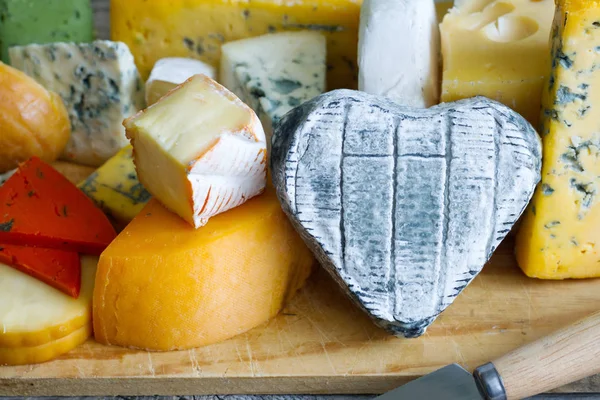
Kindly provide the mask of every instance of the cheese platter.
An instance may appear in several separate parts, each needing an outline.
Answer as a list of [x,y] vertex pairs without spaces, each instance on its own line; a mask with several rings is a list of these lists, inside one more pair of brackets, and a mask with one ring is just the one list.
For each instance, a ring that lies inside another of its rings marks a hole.
[[[50,18],[36,31],[20,35],[24,25],[44,19],[42,10],[23,6],[31,0],[0,0],[0,109],[7,117],[0,121],[0,247],[0,396],[381,393],[454,362],[471,369],[597,311],[600,270],[595,237],[597,133],[593,130],[595,81],[599,79],[600,2],[593,0],[462,0],[457,2],[358,0],[259,1],[249,4],[235,0],[152,1],[51,0],[47,14],[64,13],[63,22]],[[600,391],[600,379],[593,377],[556,390],[561,391]],[[394,25],[400,18],[415,23]]]

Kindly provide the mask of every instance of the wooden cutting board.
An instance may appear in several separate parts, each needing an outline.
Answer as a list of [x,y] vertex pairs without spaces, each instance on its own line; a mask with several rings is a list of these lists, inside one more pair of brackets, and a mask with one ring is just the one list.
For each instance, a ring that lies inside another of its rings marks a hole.
[[[120,395],[267,394],[380,393],[455,361],[470,369],[595,311],[600,304],[600,280],[553,282],[526,278],[517,267],[512,254],[513,244],[510,237],[498,250],[492,261],[474,281],[419,339],[395,338],[373,325],[369,319],[346,298],[323,270],[318,270],[282,314],[270,322],[236,338],[211,346],[187,351],[156,353],[103,346],[91,340],[60,358],[44,364],[14,367],[0,367],[0,396]],[[93,171],[89,168],[59,163],[55,167],[76,183]],[[600,391],[600,378],[593,378],[561,390],[573,391]],[[213,321],[218,324],[228,321]]]

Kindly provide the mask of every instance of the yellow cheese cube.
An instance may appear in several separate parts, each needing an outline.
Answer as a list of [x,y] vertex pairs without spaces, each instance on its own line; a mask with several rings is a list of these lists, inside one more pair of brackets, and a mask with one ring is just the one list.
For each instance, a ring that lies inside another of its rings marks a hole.
[[220,58],[220,48],[223,43],[264,34],[292,30],[313,30],[325,33],[327,40],[329,73],[326,80],[331,88],[355,88],[357,84],[357,50],[359,17],[361,0],[255,0],[251,1],[243,0],[111,0],[111,39],[127,43],[134,56],[142,77],[147,78],[155,62],[163,57],[188,57],[197,58],[218,67]]
[[552,72],[545,85],[543,101],[543,125],[542,132],[544,151],[542,181],[527,212],[518,236],[516,252],[519,265],[528,276],[546,279],[555,279],[600,277],[600,132],[598,128],[600,119],[600,0],[559,0],[552,35]]
[[510,2],[499,0],[463,0],[446,14],[440,27],[442,40],[443,70],[442,101],[448,102],[480,95],[499,101],[519,112],[535,126],[538,124],[543,83],[549,70],[550,47],[548,42],[554,9],[554,0],[514,0]]

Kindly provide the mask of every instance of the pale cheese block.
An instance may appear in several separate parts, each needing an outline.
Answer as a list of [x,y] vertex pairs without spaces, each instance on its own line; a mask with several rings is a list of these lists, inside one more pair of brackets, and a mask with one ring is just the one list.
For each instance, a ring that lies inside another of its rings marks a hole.
[[195,75],[152,106],[123,122],[133,146],[134,160],[140,182],[155,198],[196,228],[206,224],[210,217],[228,210],[263,192],[266,184],[266,145],[264,131],[256,114],[232,93],[205,75]]
[[123,119],[132,115],[144,107],[144,87],[129,49],[124,43],[107,41],[97,41],[90,43],[53,43],[41,45],[34,44],[9,48],[10,64],[25,72],[46,88],[59,94],[67,108],[71,124],[71,136],[62,155],[63,159],[85,165],[100,166],[123,147],[128,144],[122,124]]
[[429,107],[439,102],[440,66],[440,41],[436,9],[434,0],[364,0],[361,9],[358,54],[359,78],[359,90],[372,94],[385,96],[401,104],[414,107]]
[[214,217],[203,227],[195,229],[153,199],[104,252],[100,258],[94,298],[94,324],[96,341],[105,344],[163,351],[185,349],[213,344],[247,331],[273,318],[305,282],[312,269],[314,258],[285,216],[272,188],[237,208]]
[[480,95],[496,100],[508,106],[522,115],[537,128],[539,118],[543,84],[550,71],[550,45],[549,40],[554,10],[554,0],[514,0],[510,1],[498,0],[461,0],[446,14],[440,26],[443,62],[442,102],[448,102]]
[[[41,346],[62,338],[90,324],[91,316],[92,295],[98,258],[90,256],[81,256],[81,262],[82,270],[81,291],[77,300],[42,282],[7,265],[0,264],[0,348],[34,347]],[[5,361],[0,356],[0,365]]]
[[273,125],[291,109],[325,92],[327,67],[326,62],[326,39],[322,33],[307,31],[271,34],[227,43],[222,48],[220,77],[222,84],[234,93],[254,110],[260,118],[266,133],[269,145]]
[[194,75],[199,74],[203,74],[212,79],[216,79],[216,71],[214,67],[199,60],[189,58],[173,57],[160,59],[156,62],[148,79],[145,85],[145,97],[147,106],[152,105],[168,92]]

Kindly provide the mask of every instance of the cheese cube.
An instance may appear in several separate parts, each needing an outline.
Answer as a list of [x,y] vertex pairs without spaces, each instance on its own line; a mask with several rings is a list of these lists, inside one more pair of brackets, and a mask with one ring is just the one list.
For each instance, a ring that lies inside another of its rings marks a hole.
[[203,74],[212,79],[216,79],[216,72],[214,67],[198,60],[187,58],[165,58],[158,61],[155,65],[146,84],[146,105],[152,105],[173,88],[182,83],[194,75],[199,74]]
[[536,127],[538,123],[543,83],[549,70],[550,45],[548,40],[550,33],[554,9],[554,0],[514,0],[510,2],[499,0],[462,0],[455,5],[444,18],[440,26],[442,43],[443,65],[442,102],[448,102],[480,95],[499,101],[517,111]]
[[90,0],[45,0],[41,2],[37,0],[0,0],[0,60],[8,63],[8,47],[35,43],[40,44],[62,41],[67,42],[91,42],[94,36],[93,25],[93,15]]
[[255,113],[228,90],[204,75],[195,75],[149,108],[126,120],[124,124],[134,149],[134,159],[140,181],[148,191],[168,208],[196,227],[204,226],[210,217],[242,204],[248,199],[261,193],[266,186],[266,150],[265,135],[259,120]]
[[597,126],[600,116],[600,0],[559,0],[552,35],[552,71],[544,86],[542,129],[544,157],[541,183],[526,214],[517,238],[516,254],[519,265],[528,276],[546,279],[560,279],[600,277],[600,162],[600,133]]
[[293,108],[321,94],[325,89],[326,61],[326,39],[321,33],[304,31],[272,34],[228,43],[223,46],[220,77],[223,84],[254,109],[262,122],[268,137],[270,137],[273,123],[277,121]]
[[92,43],[58,43],[12,47],[9,51],[11,64],[32,77],[45,87],[59,94],[66,105],[70,118],[72,131],[70,140],[63,154],[64,159],[85,165],[100,166],[128,143],[122,125],[123,119],[133,115],[144,106],[144,88],[128,46],[122,43],[106,41],[97,41]]
[[[357,88],[357,69],[356,65],[359,17],[361,0],[301,0],[289,1],[267,0],[153,0],[111,0],[111,39],[126,42],[130,46],[143,77],[147,77],[153,65],[158,59],[166,57],[189,57],[196,58],[218,67],[223,43],[260,35],[285,31],[310,30],[324,34],[327,39],[328,88]],[[266,47],[262,52],[269,51]]]

